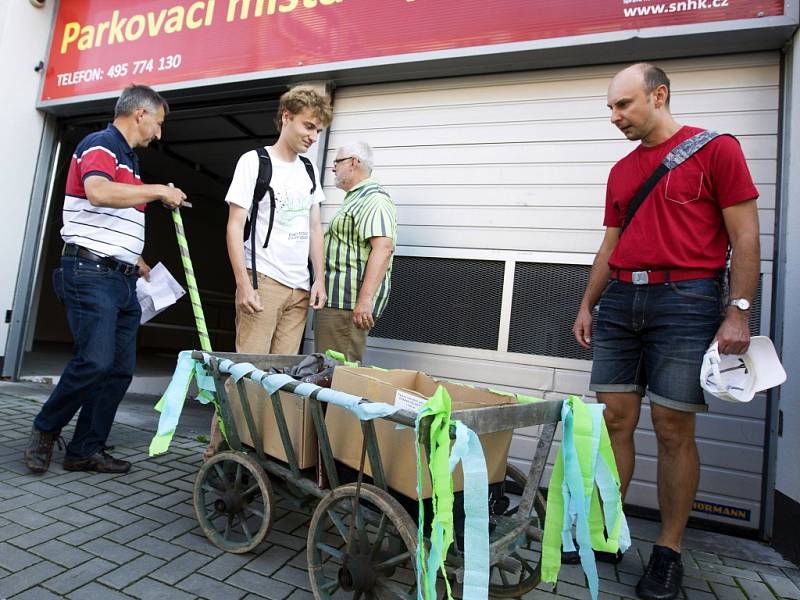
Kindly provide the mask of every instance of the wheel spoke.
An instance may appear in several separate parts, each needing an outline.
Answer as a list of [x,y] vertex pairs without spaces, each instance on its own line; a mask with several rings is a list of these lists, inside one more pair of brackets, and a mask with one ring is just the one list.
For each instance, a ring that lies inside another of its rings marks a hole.
[[235,479],[234,484],[234,489],[238,490],[241,484],[242,474],[242,465],[238,463],[236,465]]
[[339,588],[339,584],[337,579],[331,579],[325,583],[320,586],[321,590],[326,592],[331,595],[335,593]]
[[230,488],[228,484],[227,477],[220,463],[215,463],[213,466],[215,471],[221,482],[224,490],[229,490]]
[[381,520],[377,532],[375,536],[374,544],[371,556],[374,559],[376,555],[382,544],[384,536],[386,531],[386,527],[389,521],[388,517],[385,513],[381,515]]
[[343,556],[343,552],[339,549],[327,544],[320,542],[316,544],[316,548],[322,552],[340,560],[341,560]]
[[252,515],[254,515],[263,520],[264,518],[264,513],[261,511],[250,506],[249,506],[245,509]]
[[380,592],[377,596],[383,600],[416,600],[417,596],[416,594],[408,593],[396,584],[396,583],[384,580],[379,580],[376,585]]
[[223,537],[227,541],[230,535],[233,523],[233,515],[229,513]]
[[248,541],[252,540],[253,536],[248,525],[247,526],[247,522],[246,518],[244,518],[240,517],[240,522],[241,526],[246,538]]
[[342,520],[332,509],[328,509],[327,512],[329,517],[331,521],[335,526],[343,540],[347,541],[349,531],[347,527]]
[[246,498],[248,496],[259,489],[259,487],[258,483],[256,483],[243,492],[242,491],[242,496]]
[[374,567],[375,569],[388,568],[398,566],[402,564],[407,560],[409,560],[412,558],[410,552],[406,551],[398,555],[391,557],[380,563],[375,564]]

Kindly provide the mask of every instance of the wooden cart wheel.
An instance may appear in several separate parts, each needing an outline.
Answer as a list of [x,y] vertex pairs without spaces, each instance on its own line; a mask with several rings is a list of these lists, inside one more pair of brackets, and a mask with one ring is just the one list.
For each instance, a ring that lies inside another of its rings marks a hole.
[[273,513],[273,501],[271,485],[265,472],[255,459],[248,455],[240,452],[225,451],[216,454],[201,466],[195,481],[193,499],[197,518],[205,534],[212,543],[223,550],[234,553],[246,553],[262,542],[270,529]]
[[[516,573],[498,564],[493,565],[490,572],[489,595],[494,597],[507,598],[517,598],[534,589],[539,583],[541,579],[541,547],[531,548],[530,544],[512,553],[508,556],[519,566]],[[527,482],[527,476],[519,469],[507,463],[506,472],[506,481],[510,481],[519,486],[520,490],[524,489]],[[534,510],[539,518],[539,527],[543,529],[546,503],[541,493],[538,489],[534,501]],[[514,509],[508,512],[513,514]],[[503,564],[508,564],[508,560]]]
[[416,569],[417,527],[409,515],[391,495],[374,486],[362,484],[353,520],[356,492],[356,484],[338,487],[320,501],[313,515],[309,528],[307,554],[309,577],[315,600],[417,600]]

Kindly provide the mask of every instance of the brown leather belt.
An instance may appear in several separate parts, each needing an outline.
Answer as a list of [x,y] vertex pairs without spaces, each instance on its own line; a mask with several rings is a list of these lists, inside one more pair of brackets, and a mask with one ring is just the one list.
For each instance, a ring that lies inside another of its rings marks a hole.
[[72,244],[65,244],[62,252],[62,256],[68,256],[80,258],[94,262],[126,275],[131,275],[138,272],[138,266],[123,262],[110,257],[102,256],[84,247]]
[[650,285],[667,283],[673,281],[683,281],[693,279],[714,279],[719,278],[721,274],[721,270],[697,269],[684,269],[653,271],[631,271],[616,269],[611,269],[611,278],[627,283],[631,283],[635,285]]

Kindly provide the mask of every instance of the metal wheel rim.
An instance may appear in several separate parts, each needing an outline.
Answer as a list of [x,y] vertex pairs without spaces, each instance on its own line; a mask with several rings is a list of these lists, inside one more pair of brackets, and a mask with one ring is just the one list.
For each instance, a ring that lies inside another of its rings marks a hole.
[[[309,528],[307,554],[309,578],[315,600],[417,600],[416,571],[417,526],[395,498],[378,488],[367,484],[361,485],[357,525],[352,544],[354,552],[345,552],[352,512],[352,502],[356,493],[356,484],[338,487],[320,501],[313,515]],[[360,552],[361,557],[369,554],[376,584],[370,589],[342,589],[339,576],[345,566]],[[364,532],[368,542],[366,546],[361,544]]]
[[[221,549],[233,553],[246,553],[258,546],[266,536],[271,526],[274,506],[271,485],[265,472],[255,459],[244,453],[228,451],[217,453],[201,466],[195,481],[193,497],[195,512],[199,523],[209,541]],[[219,511],[223,505],[227,509]]]
[[[519,573],[510,573],[503,570],[497,565],[491,566],[489,592],[490,596],[516,598],[534,589],[539,583],[541,579],[541,554],[535,559],[535,564],[532,564],[533,560],[525,557],[516,550],[509,555],[519,562],[521,566]],[[519,468],[507,463],[506,472],[506,478],[513,481],[524,489],[528,477]],[[541,492],[537,491],[534,501],[534,511],[539,516],[540,527],[544,526],[545,510],[546,504]],[[530,543],[525,547],[530,549]]]

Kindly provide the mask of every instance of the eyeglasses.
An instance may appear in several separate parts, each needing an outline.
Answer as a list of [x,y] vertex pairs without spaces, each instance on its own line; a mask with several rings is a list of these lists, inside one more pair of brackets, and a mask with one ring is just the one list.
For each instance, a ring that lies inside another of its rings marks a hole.
[[333,160],[333,169],[336,169],[338,163],[356,158],[355,156],[348,156],[350,157],[346,157]]

